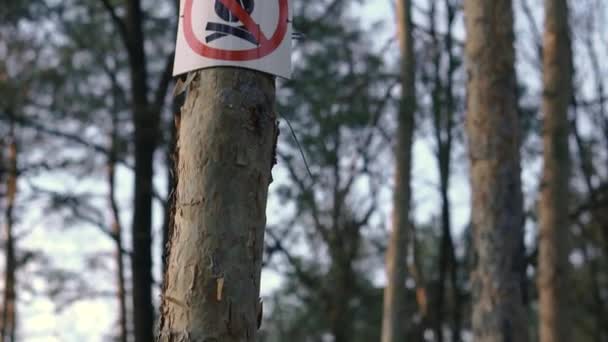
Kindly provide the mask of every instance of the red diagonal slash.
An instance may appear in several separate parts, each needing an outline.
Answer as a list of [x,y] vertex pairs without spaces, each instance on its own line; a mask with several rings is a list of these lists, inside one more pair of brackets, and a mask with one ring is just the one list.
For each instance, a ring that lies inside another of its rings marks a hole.
[[254,21],[250,14],[246,12],[244,8],[240,6],[236,0],[219,0],[228,10],[238,18],[249,32],[255,37],[257,42],[261,45],[267,44],[268,40],[265,36],[258,24]]

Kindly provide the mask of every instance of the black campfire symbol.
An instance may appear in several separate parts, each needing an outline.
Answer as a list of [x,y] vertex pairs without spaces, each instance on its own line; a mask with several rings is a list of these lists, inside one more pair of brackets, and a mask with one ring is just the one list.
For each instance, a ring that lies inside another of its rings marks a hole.
[[[211,42],[229,35],[243,39],[255,45],[259,45],[259,43],[253,34],[244,26],[234,26],[222,23],[209,22],[206,27],[206,31],[213,32],[206,37],[206,43]],[[220,18],[229,23],[235,23],[240,20],[231,12],[228,9],[220,0],[215,0],[215,12]],[[237,2],[250,16],[254,9],[254,0],[237,0]]]

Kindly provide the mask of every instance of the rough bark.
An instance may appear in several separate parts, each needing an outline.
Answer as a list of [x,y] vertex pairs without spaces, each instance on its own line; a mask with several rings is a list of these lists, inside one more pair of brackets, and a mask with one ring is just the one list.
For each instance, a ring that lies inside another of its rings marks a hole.
[[399,25],[399,34],[402,58],[401,68],[402,86],[402,101],[398,119],[396,155],[396,164],[395,185],[393,201],[393,225],[386,258],[387,268],[387,285],[384,292],[384,300],[381,342],[394,342],[403,339],[405,335],[403,321],[405,317],[405,284],[407,264],[407,253],[410,203],[411,150],[413,138],[415,103],[415,79],[414,71],[415,63],[414,59],[411,16],[411,1],[403,0],[397,2]]
[[[177,156],[175,155],[177,139],[177,125],[181,109],[184,99],[184,94],[178,94],[174,92],[171,104],[171,110],[170,117],[174,122],[170,126],[170,132],[166,148],[165,155],[167,167],[167,196],[164,211],[164,217],[162,231],[162,278],[165,279],[165,273],[167,268],[168,250],[169,238],[170,234],[169,230],[172,225],[172,221],[171,211],[174,207],[174,191],[176,183],[176,160]],[[173,0],[173,7],[175,18],[179,17],[179,12],[180,0]]]
[[519,127],[516,98],[516,80],[514,67],[515,53],[514,49],[513,12],[511,0],[465,0],[465,18],[467,33],[466,47],[468,79],[468,103],[467,124],[472,190],[472,219],[474,244],[477,260],[472,276],[473,314],[472,321],[474,341],[503,342],[511,341],[524,342],[528,340],[527,314],[523,305],[522,288],[524,253],[522,242],[523,236],[523,205],[521,183]]
[[175,155],[176,145],[178,139],[177,134],[177,120],[179,119],[181,107],[179,103],[184,102],[177,99],[179,98],[174,98],[172,106],[172,115],[175,124],[171,125],[170,129],[169,140],[167,144],[166,156],[165,156],[167,167],[167,197],[164,210],[164,220],[162,230],[162,260],[163,280],[165,277],[165,273],[167,268],[168,254],[168,248],[170,240],[170,230],[173,223],[171,211],[174,209],[174,191],[176,183],[177,172],[176,165],[177,156]]
[[11,124],[8,142],[6,185],[5,231],[5,260],[4,287],[1,328],[0,333],[1,341],[6,342],[15,342],[16,326],[16,297],[15,274],[16,270],[15,249],[15,241],[13,232],[14,216],[13,212],[17,190],[17,181],[18,177],[17,166],[17,145],[14,124],[11,117]]
[[271,181],[271,170],[275,160],[274,153],[278,129],[274,108],[275,96],[274,79],[267,74],[236,68],[215,68],[198,72],[190,86],[179,124],[178,159],[178,178],[174,216],[174,226],[171,233],[169,259],[164,288],[159,337],[160,342],[181,341],[232,342],[255,341],[258,327],[258,315],[261,309],[259,298],[264,233],[266,218],[265,214],[268,186]]
[[539,208],[540,219],[538,277],[540,328],[540,342],[570,341],[569,332],[571,323],[568,317],[568,259],[568,197],[569,171],[570,167],[568,139],[569,135],[568,108],[572,94],[572,57],[568,21],[568,8],[566,0],[545,0],[545,29],[543,43],[544,92],[543,97],[543,150],[544,161]]

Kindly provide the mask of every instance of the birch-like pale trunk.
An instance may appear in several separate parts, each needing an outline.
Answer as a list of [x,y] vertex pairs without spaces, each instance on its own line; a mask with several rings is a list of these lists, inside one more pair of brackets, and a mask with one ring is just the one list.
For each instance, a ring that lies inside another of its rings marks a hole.
[[565,342],[570,341],[571,320],[568,316],[568,247],[569,211],[568,193],[570,161],[568,140],[569,136],[568,108],[572,95],[572,55],[568,19],[568,6],[566,0],[545,0],[545,30],[543,40],[543,77],[544,86],[543,99],[543,154],[544,160],[539,209],[539,259],[538,264],[539,272],[538,279],[540,326],[540,342]]
[[174,222],[170,235],[170,250],[162,301],[159,341],[255,342],[261,305],[259,298],[262,257],[266,219],[265,210],[278,133],[275,110],[275,93],[274,78],[263,73],[237,68],[214,68],[196,72],[196,76],[189,86],[186,102],[182,108],[179,123],[177,191],[173,213]]
[[415,106],[415,67],[411,15],[411,0],[401,0],[397,2],[399,36],[401,51],[402,100],[398,119],[396,155],[396,164],[395,185],[393,201],[393,225],[386,257],[387,271],[387,283],[384,294],[381,342],[394,342],[403,340],[405,335],[404,327],[406,319],[405,314],[405,286],[407,263],[408,232],[410,225],[409,218],[411,191],[410,185],[411,171],[411,161]]
[[522,288],[524,253],[522,240],[524,223],[520,159],[520,138],[516,94],[515,59],[512,0],[465,0],[464,4],[467,35],[466,48],[468,78],[468,92],[467,129],[472,190],[472,223],[476,263],[472,276],[473,316],[472,320],[473,337],[476,342],[524,342],[528,340],[527,314],[523,301]]

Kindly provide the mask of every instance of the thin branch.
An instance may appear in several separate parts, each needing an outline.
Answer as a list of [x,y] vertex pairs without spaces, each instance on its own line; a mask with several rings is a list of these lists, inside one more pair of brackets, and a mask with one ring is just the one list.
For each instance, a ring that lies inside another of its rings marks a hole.
[[109,14],[121,37],[126,46],[130,45],[129,44],[129,37],[126,25],[123,19],[118,16],[114,7],[109,0],[100,0],[108,13]]

